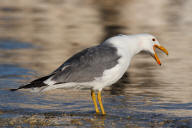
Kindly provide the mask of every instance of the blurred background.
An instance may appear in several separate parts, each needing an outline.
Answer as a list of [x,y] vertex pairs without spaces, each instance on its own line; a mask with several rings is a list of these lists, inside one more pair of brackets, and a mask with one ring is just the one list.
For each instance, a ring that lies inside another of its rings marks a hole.
[[[191,78],[192,74],[192,18],[191,14],[192,10],[192,1],[188,0],[163,0],[159,1],[149,0],[147,1],[141,0],[43,0],[1,0],[0,3],[0,126],[15,126],[22,127],[33,126],[68,127],[140,127],[192,127],[192,82]],[[156,36],[161,44],[168,49],[170,55],[167,57],[159,52],[160,59],[163,65],[159,67],[151,56],[144,54],[140,54],[135,57],[131,63],[130,67],[122,79],[111,87],[104,90],[103,95],[104,105],[108,115],[104,117],[94,115],[94,110],[91,99],[89,90],[66,90],[62,89],[53,91],[45,94],[40,94],[27,92],[10,92],[6,89],[15,88],[32,80],[47,74],[51,72],[65,61],[69,57],[75,53],[83,49],[100,43],[107,38],[120,33],[125,34],[150,33]]]

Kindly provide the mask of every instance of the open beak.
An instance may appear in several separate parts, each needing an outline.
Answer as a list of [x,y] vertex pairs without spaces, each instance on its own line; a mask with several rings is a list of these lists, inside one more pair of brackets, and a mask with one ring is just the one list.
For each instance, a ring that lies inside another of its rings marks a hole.
[[167,56],[168,55],[168,51],[162,46],[156,45],[156,43],[153,47],[154,51],[155,52],[154,57],[158,64],[161,65],[161,63],[159,59],[155,50],[155,48],[157,48],[164,52]]

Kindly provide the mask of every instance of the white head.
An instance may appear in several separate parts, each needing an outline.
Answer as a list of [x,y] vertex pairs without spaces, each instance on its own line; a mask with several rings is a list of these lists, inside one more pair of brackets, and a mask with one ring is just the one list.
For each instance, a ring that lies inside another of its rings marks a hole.
[[141,51],[144,51],[151,54],[155,59],[160,66],[161,64],[161,63],[155,51],[155,48],[157,48],[161,50],[168,55],[168,51],[162,46],[160,44],[156,38],[156,37],[150,34],[136,34],[132,35],[120,35],[110,38],[104,42],[112,44],[116,47],[120,49],[124,49],[124,51],[129,52],[127,53],[132,55],[130,56],[133,56]]
[[140,42],[140,46],[143,52],[144,51],[145,51],[151,54],[160,66],[161,64],[161,63],[159,59],[155,50],[155,48],[158,48],[159,49],[168,55],[168,51],[162,46],[161,46],[159,42],[156,38],[156,37],[150,34],[137,34],[138,35],[136,35],[138,39],[139,37]]

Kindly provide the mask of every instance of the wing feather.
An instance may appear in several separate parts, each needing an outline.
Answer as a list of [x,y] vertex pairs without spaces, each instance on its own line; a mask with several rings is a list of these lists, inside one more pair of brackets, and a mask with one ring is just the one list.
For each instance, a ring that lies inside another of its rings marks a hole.
[[86,49],[76,54],[70,58],[54,72],[54,75],[52,76],[52,80],[56,82],[55,84],[61,83],[74,82],[87,82],[91,81],[95,79],[95,77],[101,77],[104,71],[113,67],[118,63],[118,59],[121,57],[117,54],[117,50],[116,48],[111,46],[105,46],[101,45],[90,48]]

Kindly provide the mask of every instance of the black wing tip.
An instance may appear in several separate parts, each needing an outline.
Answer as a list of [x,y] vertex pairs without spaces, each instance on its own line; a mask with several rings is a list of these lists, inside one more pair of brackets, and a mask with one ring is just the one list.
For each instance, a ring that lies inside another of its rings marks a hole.
[[8,89],[13,92],[14,91],[16,91],[22,89],[35,88],[39,88],[43,86],[48,86],[46,84],[42,83],[36,83],[38,84],[34,83],[34,84],[31,83],[23,86],[21,86],[15,89]]
[[11,91],[17,91],[19,89],[8,89]]
[[15,89],[8,89],[11,91],[16,91],[20,89],[34,88],[39,88],[43,86],[47,86],[48,85],[43,82],[43,81],[49,78],[52,74],[44,77],[42,77],[40,78],[35,80],[30,83],[19,87]]

